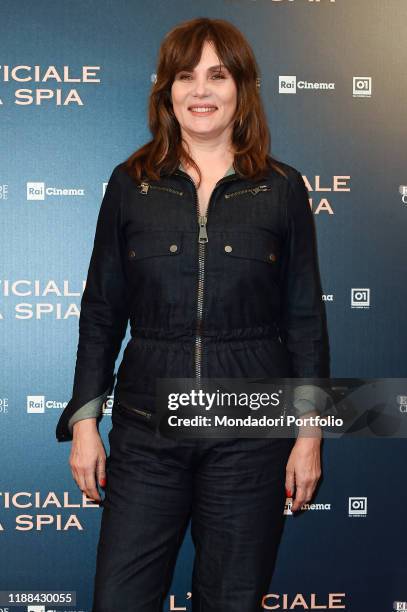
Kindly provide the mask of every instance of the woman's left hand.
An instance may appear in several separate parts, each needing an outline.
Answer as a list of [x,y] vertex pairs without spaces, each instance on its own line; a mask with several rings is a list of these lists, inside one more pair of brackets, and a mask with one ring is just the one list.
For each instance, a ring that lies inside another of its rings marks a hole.
[[[293,498],[291,511],[294,512],[300,509],[303,504],[311,500],[321,474],[320,448],[321,444],[321,433],[319,428],[311,428],[300,428],[300,432],[292,449],[286,467],[286,480],[285,484],[287,492],[287,496]],[[300,435],[306,431],[306,435]],[[295,499],[294,496],[294,488],[295,490]]]

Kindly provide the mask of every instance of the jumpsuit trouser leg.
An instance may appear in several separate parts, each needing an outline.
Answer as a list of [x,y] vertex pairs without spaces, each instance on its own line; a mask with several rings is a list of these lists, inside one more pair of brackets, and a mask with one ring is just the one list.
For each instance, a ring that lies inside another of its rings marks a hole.
[[267,594],[273,571],[284,518],[283,512],[285,499],[285,467],[294,440],[279,438],[189,439],[177,440],[155,436],[153,431],[137,417],[124,415],[113,408],[113,426],[109,433],[110,452],[107,461],[107,481],[97,553],[92,612],[164,612],[163,604],[171,585],[178,554],[190,519],[195,555],[192,571],[192,600],[181,604],[195,612],[262,612],[261,597]]

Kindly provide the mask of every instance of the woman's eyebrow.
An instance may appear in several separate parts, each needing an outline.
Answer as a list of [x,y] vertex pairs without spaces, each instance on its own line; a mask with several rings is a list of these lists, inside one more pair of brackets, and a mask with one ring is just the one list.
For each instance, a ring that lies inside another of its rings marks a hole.
[[218,64],[216,65],[209,68],[208,67],[208,71],[213,71],[218,70],[224,68],[226,69],[226,66],[223,64]]
[[[218,64],[208,68],[207,71],[212,72],[213,72],[217,71],[221,69],[225,69],[227,70],[226,66],[223,64]],[[183,69],[178,72],[194,72],[194,70],[190,69]]]

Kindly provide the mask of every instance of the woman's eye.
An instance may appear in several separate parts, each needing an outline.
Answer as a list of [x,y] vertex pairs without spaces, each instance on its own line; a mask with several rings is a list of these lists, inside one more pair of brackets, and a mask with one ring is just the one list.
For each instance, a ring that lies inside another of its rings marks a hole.
[[[221,73],[217,73],[212,76],[212,78],[217,79],[225,79],[226,77],[225,75]],[[187,74],[182,74],[177,77],[181,80],[192,78],[191,75]]]

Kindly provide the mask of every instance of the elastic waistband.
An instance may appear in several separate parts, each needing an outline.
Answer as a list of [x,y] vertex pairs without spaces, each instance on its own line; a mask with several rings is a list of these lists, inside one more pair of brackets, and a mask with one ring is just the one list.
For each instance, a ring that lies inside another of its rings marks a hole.
[[197,338],[201,338],[206,346],[213,345],[227,345],[237,342],[266,342],[279,339],[279,331],[277,325],[271,325],[269,326],[261,326],[249,328],[237,328],[225,331],[217,330],[204,330],[198,335],[197,331],[191,330],[166,330],[154,328],[138,328],[132,331],[132,340],[136,342],[151,343],[164,343],[178,345],[182,344],[189,345],[195,345]]

